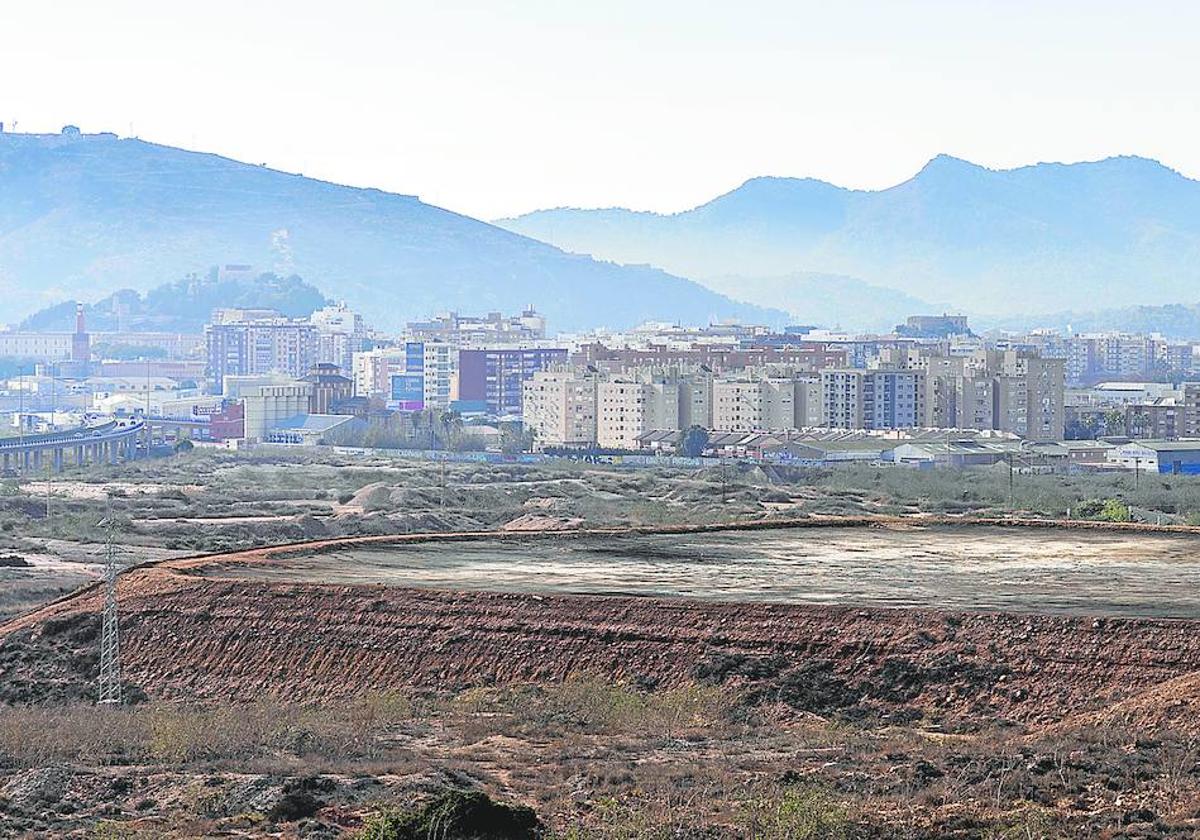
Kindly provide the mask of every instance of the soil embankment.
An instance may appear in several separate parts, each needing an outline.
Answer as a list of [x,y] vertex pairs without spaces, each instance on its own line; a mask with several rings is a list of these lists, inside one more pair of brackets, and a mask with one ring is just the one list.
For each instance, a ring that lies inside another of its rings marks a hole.
[[[286,562],[297,546],[173,561],[130,570],[119,581],[124,677],[141,692],[153,698],[251,700],[267,696],[304,700],[413,686],[451,687],[559,679],[583,671],[649,685],[673,685],[694,681],[740,685],[758,699],[820,714],[917,719],[954,728],[1004,720],[1042,725],[1102,710],[1120,702],[1132,718],[1154,719],[1161,685],[1177,679],[1182,691],[1200,668],[1200,622],[1147,618],[730,602],[642,597],[455,591],[361,584],[337,585],[238,578],[238,566]],[[99,591],[96,586],[0,627],[0,681],[8,685],[3,701],[86,696],[92,678]],[[219,579],[200,575],[208,565],[222,569]]]

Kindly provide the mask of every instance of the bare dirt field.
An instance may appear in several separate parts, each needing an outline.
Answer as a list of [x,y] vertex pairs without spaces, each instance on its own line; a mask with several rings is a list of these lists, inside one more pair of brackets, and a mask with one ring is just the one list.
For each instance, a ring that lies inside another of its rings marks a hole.
[[[1124,601],[1101,584],[1106,574],[1190,574],[1193,534],[982,526],[824,527],[617,536],[446,538],[349,550],[327,542],[311,555],[290,548],[167,561],[126,572],[120,584],[126,691],[144,701],[118,717],[83,706],[92,690],[100,590],[93,588],[0,627],[0,693],[18,708],[0,714],[0,824],[77,837],[121,830],[128,836],[354,836],[399,802],[425,801],[438,789],[483,789],[501,801],[533,804],[550,836],[566,838],[771,837],[1193,837],[1200,824],[1200,622],[1158,615],[1192,610],[1187,591],[1154,604]],[[921,598],[979,599],[997,580],[1010,588],[1009,600],[1039,611],[928,608]],[[794,597],[815,574],[814,557],[840,567],[821,582],[823,604]],[[867,605],[859,594],[898,592],[920,606],[898,609]],[[757,584],[745,588],[732,575],[740,565]],[[65,810],[49,819],[38,803],[47,799]],[[1045,577],[1030,572],[1050,562],[1059,570]],[[55,701],[36,714],[21,705]]]
[[[196,453],[82,474],[46,518],[42,487],[0,485],[0,542],[27,565],[4,570],[0,597],[40,574],[55,582],[0,611],[0,836],[406,838],[444,836],[449,798],[486,793],[497,802],[532,807],[541,827],[496,836],[571,838],[889,838],[1196,837],[1200,827],[1200,624],[1194,582],[1200,483],[1188,477],[1018,476],[1013,506],[1006,473],[983,470],[968,475],[863,469],[768,474],[760,470],[636,472],[574,467],[448,467],[375,458],[347,463],[333,452],[265,457]],[[125,562],[151,562],[122,575],[119,595],[127,707],[95,708],[100,594],[92,582],[110,511],[121,521]],[[1102,523],[1059,530],[1051,520],[1111,512],[1176,530]],[[1013,507],[1036,527],[997,526]],[[281,545],[318,540],[314,552]],[[811,527],[771,530],[788,519]],[[715,530],[718,521],[753,530]],[[182,553],[230,552],[187,560]]]
[[1163,533],[914,524],[901,527],[814,527],[676,534],[583,535],[447,542],[417,542],[292,555],[250,565],[205,563],[202,574],[280,582],[375,584],[473,590],[697,598],[727,601],[849,605],[1200,618],[1200,535]]

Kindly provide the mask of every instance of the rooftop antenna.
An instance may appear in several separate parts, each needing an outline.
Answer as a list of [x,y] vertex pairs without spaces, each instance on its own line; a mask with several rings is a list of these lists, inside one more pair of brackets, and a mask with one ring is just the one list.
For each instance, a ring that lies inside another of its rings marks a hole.
[[122,693],[120,667],[120,649],[117,594],[117,579],[119,572],[114,545],[114,520],[110,513],[100,524],[106,527],[105,568],[105,589],[103,605],[98,703],[102,705],[121,705]]

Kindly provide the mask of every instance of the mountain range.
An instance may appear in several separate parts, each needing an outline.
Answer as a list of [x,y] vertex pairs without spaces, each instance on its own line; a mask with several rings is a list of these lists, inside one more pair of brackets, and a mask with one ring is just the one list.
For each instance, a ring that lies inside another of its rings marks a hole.
[[214,264],[243,263],[283,276],[299,275],[328,296],[360,309],[374,326],[397,330],[408,320],[451,309],[474,314],[495,310],[513,311],[532,303],[546,315],[552,330],[576,330],[602,326],[626,328],[646,320],[677,320],[693,324],[728,318],[779,324],[787,319],[782,311],[737,302],[684,278],[647,266],[623,266],[574,254],[487,223],[423,203],[415,197],[343,186],[219,157],[106,134],[84,134],[65,129],[61,135],[0,134],[0,293],[5,296],[4,321],[16,321],[47,306],[71,300],[91,302],[120,289],[143,291]]
[[1166,304],[1157,306],[1138,305],[1108,309],[1080,311],[1068,311],[1048,314],[1016,316],[990,320],[983,325],[988,328],[1011,331],[1024,331],[1034,329],[1051,329],[1056,331],[1077,333],[1118,331],[1144,334],[1157,333],[1168,339],[1179,340],[1200,338],[1200,304]]
[[[1150,159],[1123,156],[1076,164],[1043,163],[1009,170],[993,170],[941,154],[903,184],[877,191],[847,189],[813,179],[758,177],[694,209],[667,215],[621,209],[552,209],[498,221],[501,226],[569,250],[625,263],[652,264],[720,289],[744,291],[743,297],[787,308],[803,323],[814,303],[810,284],[764,283],[755,278],[833,275],[851,278],[945,308],[993,316],[1187,302],[1200,300],[1200,184]],[[833,285],[817,311],[836,305],[843,318],[854,317],[861,300]]]

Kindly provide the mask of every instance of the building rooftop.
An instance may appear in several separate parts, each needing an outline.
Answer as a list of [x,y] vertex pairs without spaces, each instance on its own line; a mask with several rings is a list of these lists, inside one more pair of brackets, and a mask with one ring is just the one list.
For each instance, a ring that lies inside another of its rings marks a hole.
[[273,427],[279,430],[300,430],[308,432],[323,433],[355,419],[352,415],[336,415],[302,414],[279,421]]
[[1159,440],[1134,440],[1125,446],[1138,446],[1155,451],[1200,451],[1200,439],[1191,439],[1189,440],[1173,440],[1169,441]]

